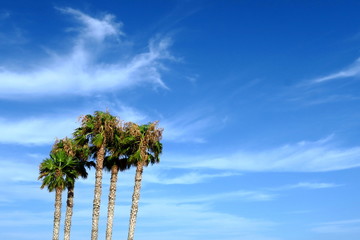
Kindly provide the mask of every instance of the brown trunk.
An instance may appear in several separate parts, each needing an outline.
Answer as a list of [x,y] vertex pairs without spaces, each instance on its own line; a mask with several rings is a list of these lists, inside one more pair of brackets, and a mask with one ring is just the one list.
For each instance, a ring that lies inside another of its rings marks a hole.
[[94,196],[93,205],[92,224],[91,239],[92,240],[97,240],[98,238],[98,229],[100,210],[101,197],[102,187],[102,176],[103,164],[105,153],[105,144],[102,144],[102,145],[97,153],[96,165],[95,182]]
[[138,204],[140,197],[141,181],[142,179],[143,167],[142,163],[138,163],[136,170],[134,190],[132,198],[132,203],[130,216],[129,229],[128,236],[128,240],[133,240],[134,238],[134,234],[135,230],[136,220],[138,209]]
[[74,189],[73,187],[69,187],[68,189],[67,200],[67,204],[65,221],[64,228],[64,240],[70,240],[71,221],[72,220],[73,208]]
[[107,225],[106,230],[106,240],[111,240],[112,238],[112,234],[113,222],[115,205],[116,195],[117,179],[119,168],[117,165],[114,165],[111,169],[111,177],[109,194],[108,207]]
[[55,199],[55,204],[54,219],[53,236],[53,240],[58,240],[59,238],[59,233],[61,214],[61,205],[62,191],[60,188],[56,188]]

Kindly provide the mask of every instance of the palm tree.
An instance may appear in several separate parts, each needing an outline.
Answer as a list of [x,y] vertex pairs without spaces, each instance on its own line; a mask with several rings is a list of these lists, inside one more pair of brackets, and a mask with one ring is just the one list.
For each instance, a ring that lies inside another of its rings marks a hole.
[[108,147],[112,145],[114,141],[116,133],[118,129],[120,122],[116,117],[107,112],[96,111],[93,115],[86,115],[81,118],[81,127],[77,128],[74,135],[76,141],[79,146],[89,146],[92,151],[93,155],[96,159],[95,185],[93,205],[92,224],[91,240],[98,240],[98,227],[100,211],[101,196],[102,190],[102,174],[104,159],[108,151]]
[[148,166],[149,163],[153,164],[159,162],[159,158],[162,151],[162,145],[160,142],[162,135],[163,129],[159,129],[156,122],[151,123],[139,126],[139,125],[132,123],[127,124],[126,128],[130,135],[130,138],[132,138],[132,145],[130,150],[131,154],[128,159],[128,163],[136,167],[135,182],[133,194],[132,199],[132,203],[130,215],[129,225],[128,240],[133,240],[134,236],[136,221],[137,214],[138,210],[138,204],[140,197],[140,193],[142,177],[143,169],[144,166]]
[[38,179],[43,181],[41,186],[42,190],[46,185],[50,193],[55,190],[55,204],[54,219],[53,236],[53,240],[59,240],[59,233],[61,214],[61,204],[62,192],[69,183],[67,181],[71,179],[75,178],[76,174],[74,169],[75,167],[75,163],[72,157],[68,156],[65,151],[58,151],[58,152],[50,154],[50,158],[45,159],[39,166],[39,172],[40,174]]
[[113,221],[114,215],[115,205],[116,195],[117,183],[118,173],[119,171],[123,171],[129,168],[130,167],[127,163],[127,158],[124,156],[116,156],[112,155],[105,158],[104,169],[110,172],[111,172],[110,184],[108,200],[107,226],[106,227],[106,240],[111,240],[112,238]]
[[87,161],[89,154],[89,148],[81,148],[77,146],[74,140],[66,138],[56,141],[52,148],[52,152],[55,153],[59,151],[65,151],[67,155],[73,158],[74,164],[75,175],[71,176],[66,176],[66,186],[68,191],[67,194],[67,205],[65,218],[64,231],[64,240],[70,240],[71,220],[72,220],[73,210],[74,194],[75,180],[80,177],[87,178],[88,172],[87,174],[86,167],[89,168],[95,164],[91,161]]

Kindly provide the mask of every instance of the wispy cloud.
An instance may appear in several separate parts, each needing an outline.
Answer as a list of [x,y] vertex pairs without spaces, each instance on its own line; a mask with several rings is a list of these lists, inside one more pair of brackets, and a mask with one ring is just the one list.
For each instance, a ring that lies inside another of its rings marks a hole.
[[340,102],[344,102],[344,101],[348,102],[360,99],[360,97],[349,95],[331,95],[327,96],[318,96],[311,98],[313,99],[305,100],[305,104],[308,105],[315,105],[327,103]]
[[39,224],[43,225],[47,225],[50,220],[51,222],[51,212],[41,213],[28,212],[12,211],[14,212],[2,214],[0,218],[0,222],[1,226],[5,226],[9,227],[13,226],[30,225],[39,225]]
[[[153,121],[147,114],[137,109],[114,100],[113,102],[105,101],[101,101],[88,108],[74,110],[69,113],[49,114],[48,115],[29,117],[21,119],[10,119],[0,118],[0,130],[3,134],[0,135],[0,143],[31,144],[41,145],[48,144],[52,144],[56,138],[62,138],[66,136],[70,137],[75,128],[79,126],[78,119],[80,115],[94,112],[96,107],[101,105],[101,108],[108,107],[111,113],[119,117],[124,121],[131,121],[141,123]],[[202,142],[206,141],[201,137],[202,133],[210,123],[210,119],[197,117],[191,118],[190,115],[187,119],[171,118],[160,122],[160,126],[165,128],[164,135],[164,141],[177,142]],[[104,111],[107,109],[99,109]]]
[[[240,239],[267,239],[265,236],[269,236],[268,240],[272,239],[267,232],[276,226],[276,223],[260,219],[252,219],[239,216],[235,214],[228,214],[215,211],[205,202],[187,202],[179,203],[179,200],[166,198],[158,198],[143,204],[139,223],[144,232],[139,232],[140,236],[146,233],[147,238],[154,239],[157,235],[161,234],[160,239],[165,239],[165,236],[172,239],[195,239],[208,234],[213,237],[209,239],[219,239],[219,237],[229,239],[242,237]],[[155,229],[160,224],[166,227],[166,231],[162,230],[162,234]],[[179,234],[173,235],[176,231]],[[154,219],[149,222],[148,219]]]
[[[265,240],[277,239],[268,235],[277,224],[269,220],[244,217],[235,213],[223,213],[212,208],[213,203],[233,201],[251,202],[255,201],[259,202],[272,200],[275,195],[257,191],[235,191],[200,195],[192,194],[170,196],[156,190],[152,190],[148,193],[143,191],[142,207],[138,217],[138,237],[146,234],[148,239],[197,239],[210,231],[213,239],[217,239],[221,236],[227,239],[234,239],[242,235],[242,239]],[[41,225],[49,224],[49,219],[52,215],[54,193],[49,193],[45,190],[40,190],[38,181],[31,184],[22,181],[32,181],[37,170],[34,163],[16,165],[16,161],[0,161],[2,165],[1,172],[6,179],[5,183],[7,187],[2,186],[0,196],[10,196],[7,203],[1,200],[0,204],[15,206],[23,201],[34,200],[43,204],[41,210],[34,214],[22,207],[3,209],[3,216],[0,220],[4,226],[9,226],[9,229],[4,229],[0,235],[6,236],[15,230],[10,226],[15,226],[20,229],[30,225],[37,229]],[[76,189],[74,220],[74,233],[78,231],[82,233],[87,230],[91,219],[91,201],[93,185],[78,183]],[[126,231],[132,187],[120,184],[118,190],[119,202],[116,207],[116,215],[120,225],[114,231],[114,236],[120,235]],[[106,221],[106,202],[107,195],[103,193],[101,228]],[[13,173],[18,166],[21,170],[18,174],[22,179],[16,178]],[[156,228],[159,224],[167,228],[158,232]],[[118,177],[120,181],[128,181],[122,175]],[[170,238],[176,231],[179,238]],[[104,183],[108,181],[109,174],[105,174]],[[29,223],[30,216],[34,217],[34,221]],[[133,172],[131,175],[130,181],[133,185]],[[33,234],[29,234],[29,239],[34,239]],[[13,174],[5,174],[7,170]],[[148,174],[143,180],[149,179]],[[50,235],[51,230],[45,232]],[[28,173],[28,169],[34,169]],[[42,220],[41,216],[47,216]],[[93,171],[89,174],[93,175]]]
[[115,89],[120,89],[137,85],[141,83],[148,83],[154,86],[167,88],[161,78],[162,60],[167,59],[174,59],[167,51],[172,41],[168,38],[150,40],[146,51],[124,58],[119,55],[114,61],[104,61],[103,53],[107,46],[109,40],[114,39],[120,50],[122,42],[118,39],[124,35],[121,29],[122,23],[116,21],[114,15],[106,14],[101,18],[95,18],[85,14],[77,10],[69,8],[60,9],[60,11],[73,17],[79,25],[76,29],[77,33],[76,37],[71,43],[71,51],[68,53],[57,53],[57,49],[51,49],[52,54],[46,59],[41,60],[38,67],[25,71],[18,71],[10,70],[5,66],[1,66],[0,71],[0,79],[1,83],[0,94],[1,98],[22,98],[32,96],[54,96],[66,94],[85,95],[96,92],[112,91]]
[[[27,161],[15,159],[0,159],[0,173],[2,177],[2,181],[3,183],[14,182],[34,182],[37,180],[38,174],[38,163],[44,158],[40,158],[36,161]],[[18,158],[22,158],[22,155],[21,157]],[[13,173],[16,172],[16,174]]]
[[326,82],[332,80],[344,78],[359,76],[360,74],[360,58],[358,58],[354,63],[349,66],[338,72],[334,73],[321,77],[314,79],[310,82],[313,83],[313,84]]
[[[143,238],[150,239],[170,239],[179,240],[183,239],[192,240],[198,239],[209,233],[209,239],[237,239],[240,235],[241,239],[252,240],[275,240],[276,238],[271,236],[272,230],[277,227],[278,223],[264,219],[251,218],[240,216],[235,213],[225,213],[214,210],[207,202],[188,202],[182,201],[182,197],[178,197],[174,198],[166,196],[152,199],[144,198],[138,217],[137,227],[138,226],[137,236],[141,239]],[[0,222],[7,227],[0,234],[4,236],[11,234],[14,230],[13,225],[18,229],[22,229],[30,225],[37,230],[42,225],[46,224],[50,226],[53,205],[50,201],[42,207],[42,210],[35,213],[21,209],[19,210],[4,210]],[[78,231],[84,235],[90,231],[89,227],[91,218],[91,202],[86,199],[87,203],[83,203],[80,198],[87,197],[80,194],[76,188],[77,197],[75,200],[74,224],[72,228],[76,236]],[[114,238],[119,238],[126,232],[130,203],[129,201],[124,205],[117,205],[115,212],[117,226],[114,230]],[[102,209],[100,227],[103,228],[106,221],[106,206],[103,204]],[[34,233],[29,233],[29,239],[33,239]],[[49,236],[51,233],[51,228],[45,231]],[[165,229],[158,229],[159,224]],[[34,220],[29,224],[32,215]],[[122,198],[126,198],[120,191]]]
[[349,220],[346,220],[329,222],[321,223],[317,226],[312,229],[313,231],[321,233],[353,233],[355,232],[360,233],[360,219],[353,219]]
[[56,138],[62,138],[66,136],[71,136],[73,130],[78,126],[77,119],[75,116],[72,118],[68,118],[60,116],[57,116],[53,118],[49,117],[37,118],[30,118],[19,120],[0,119],[0,130],[2,133],[0,137],[0,143],[30,144],[38,144],[36,145],[50,144],[54,142]]
[[161,127],[165,128],[164,132],[163,137],[165,141],[180,142],[184,142],[205,143],[206,141],[204,137],[203,134],[213,123],[211,117],[205,117],[198,114],[193,114],[191,111],[179,117],[175,117],[164,120],[160,122]]
[[319,189],[332,188],[342,186],[337,184],[332,183],[328,183],[312,182],[300,182],[296,184],[287,185],[275,188],[271,188],[271,190],[283,190],[300,189]]
[[81,41],[85,38],[92,39],[96,40],[100,42],[104,41],[105,38],[111,36],[119,36],[125,34],[121,30],[123,23],[115,21],[115,16],[110,14],[105,14],[102,19],[97,19],[83,13],[83,12],[70,8],[56,8],[60,11],[73,17],[78,20],[79,23],[83,24],[84,27],[79,29],[81,36],[78,40]]
[[[360,166],[360,147],[338,147],[331,140],[331,138],[325,138],[315,142],[304,141],[271,149],[251,151],[238,151],[231,154],[225,154],[220,157],[208,155],[187,156],[165,153],[164,157],[168,158],[167,167],[174,168],[187,168],[210,169],[229,171],[282,171],[306,172],[331,171],[352,168]],[[79,124],[77,120],[78,114],[60,115],[54,115],[34,118],[34,117],[20,120],[6,119],[0,119],[0,130],[3,134],[0,137],[0,143],[33,144],[52,144],[55,138],[62,138],[66,136],[71,136],[72,132]],[[194,125],[180,132],[180,127],[175,125],[179,131],[172,129],[170,125],[160,125],[166,127],[165,136],[165,141],[185,141],[192,142],[201,131],[202,127],[200,123]],[[125,121],[140,119],[147,119],[147,116],[132,108],[124,106],[120,108],[115,109]],[[181,180],[202,181],[210,176],[202,175],[196,176],[190,173],[177,179],[168,180],[174,183]],[[87,113],[93,111],[81,111],[81,113]]]
[[176,177],[170,177],[164,174],[159,171],[151,171],[151,173],[147,173],[149,171],[146,171],[146,178],[146,182],[153,183],[169,185],[172,184],[193,184],[205,182],[207,180],[214,178],[219,178],[233,176],[239,175],[239,173],[229,172],[216,173],[212,174],[196,172],[189,172]]
[[104,107],[110,111],[112,115],[119,117],[121,120],[126,121],[130,121],[134,122],[139,123],[150,121],[150,120],[149,116],[145,113],[136,108],[127,105],[121,101],[115,98],[107,99],[103,97],[99,97],[101,98],[91,103],[91,109],[88,109],[88,112],[92,112],[97,110],[100,109],[105,110]]
[[13,22],[11,21],[13,16],[11,12],[6,10],[0,10],[0,26],[2,29],[2,26],[6,26],[7,30],[8,31],[2,32],[0,30],[0,45],[14,45],[23,44],[27,42],[27,40],[24,33],[25,31],[19,27]]
[[225,154],[219,157],[206,155],[207,156],[176,156],[176,158],[169,156],[172,160],[171,163],[173,167],[184,168],[199,168],[238,171],[262,171],[285,172],[308,172],[331,171],[352,168],[360,166],[360,146],[344,148],[339,147],[332,143],[331,137],[312,142],[308,141],[304,141],[293,144],[289,144],[279,147],[271,149],[251,151],[239,151],[232,154]]
[[10,17],[10,15],[11,15],[9,11],[4,10],[0,10],[0,20],[3,20]]
[[142,122],[148,120],[148,116],[144,113],[135,108],[126,105],[116,100],[112,101],[113,102],[102,100],[91,102],[91,106],[72,110],[71,111],[37,116],[31,116],[20,119],[8,118],[0,118],[0,130],[3,134],[0,135],[0,143],[5,143],[29,145],[29,144],[40,145],[52,144],[56,138],[71,137],[74,129],[80,125],[79,120],[79,116],[92,113],[96,110],[100,110],[105,111],[107,107],[111,113],[124,121]]
[[270,201],[275,199],[277,195],[277,194],[261,191],[237,190],[239,191],[236,191],[224,193],[215,194],[211,195],[211,194],[201,197],[195,197],[190,201],[194,202],[219,201],[244,201],[257,202]]

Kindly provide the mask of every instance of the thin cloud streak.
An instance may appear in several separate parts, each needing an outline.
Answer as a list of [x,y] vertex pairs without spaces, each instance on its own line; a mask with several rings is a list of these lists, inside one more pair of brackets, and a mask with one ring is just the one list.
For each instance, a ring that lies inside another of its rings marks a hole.
[[146,182],[153,183],[169,185],[176,184],[195,184],[205,182],[205,181],[213,178],[228,177],[232,176],[239,175],[238,173],[227,172],[215,174],[208,174],[196,172],[191,172],[181,175],[177,177],[169,178],[167,176],[163,176],[160,171],[155,171],[157,172],[146,173]]
[[76,19],[86,27],[80,30],[80,31],[84,38],[86,37],[97,40],[97,41],[102,42],[106,37],[111,36],[119,36],[125,34],[119,29],[124,25],[120,22],[115,22],[115,16],[110,14],[105,14],[102,19],[96,19],[89,16],[85,14],[80,11],[70,8],[56,8],[63,13],[68,14]]
[[275,191],[289,190],[296,189],[319,189],[332,188],[342,186],[337,184],[332,183],[328,183],[310,182],[300,182],[296,184],[287,185],[275,188],[271,188],[270,190]]
[[186,142],[201,143],[205,143],[206,141],[202,133],[206,132],[206,129],[212,125],[212,117],[206,117],[200,116],[196,114],[191,113],[190,115],[189,113],[181,116],[182,117],[177,117],[165,120],[160,122],[160,126],[165,129],[163,134],[163,138],[165,141],[178,142]]
[[[153,234],[157,235],[156,227],[160,224],[166,227],[167,231],[162,233],[169,236],[172,231],[179,231],[176,239],[196,239],[207,234],[212,237],[210,239],[228,238],[232,236],[240,237],[243,239],[250,239],[249,235],[263,234],[265,237],[267,231],[277,225],[273,222],[264,220],[250,219],[230,214],[220,213],[213,210],[203,204],[171,204],[162,202],[160,203],[145,204],[142,209],[139,221],[139,228],[150,229],[146,232],[147,238],[154,239]],[[145,233],[139,233],[140,236]],[[251,239],[260,239],[255,237]],[[147,219],[155,219],[151,221]],[[162,237],[159,239],[166,239]]]
[[29,144],[42,145],[50,144],[54,142],[58,138],[62,138],[66,136],[71,136],[73,130],[78,126],[77,122],[76,117],[72,118],[60,117],[55,117],[56,121],[49,117],[39,118],[31,118],[15,121],[7,119],[0,119],[0,132],[3,132],[0,136],[0,143],[7,143],[29,145]]
[[313,84],[316,84],[326,82],[332,80],[344,78],[359,76],[360,74],[360,58],[358,58],[353,64],[346,68],[336,73],[331,74],[321,77],[314,79],[310,82]]
[[[0,118],[0,130],[3,134],[0,135],[0,143],[5,143],[29,145],[30,144],[41,145],[52,144],[56,138],[70,137],[75,128],[79,126],[78,116],[82,114],[87,114],[93,112],[95,109],[86,108],[88,109],[79,109],[75,112],[73,110],[71,114],[64,115],[63,113],[43,116],[30,117],[19,120]],[[160,122],[160,126],[164,128],[164,141],[175,142],[192,142],[201,143],[205,141],[201,136],[201,132],[209,125],[209,118],[194,119],[190,117],[184,122],[180,119],[175,118]],[[119,117],[122,121],[145,122],[150,122],[150,117],[137,109],[118,102],[112,102],[102,101],[100,105],[111,107],[111,113]]]
[[8,18],[12,15],[11,14],[9,11],[1,10],[0,10],[0,20],[3,20]]
[[[157,87],[167,88],[161,78],[162,60],[173,60],[174,58],[169,54],[168,49],[171,44],[171,40],[169,38],[150,40],[147,51],[131,56],[125,60],[120,57],[115,61],[110,63],[106,63],[100,60],[100,56],[108,44],[108,40],[115,39],[120,49],[122,45],[119,37],[124,35],[121,29],[122,23],[115,22],[114,16],[107,14],[101,19],[96,19],[81,12],[70,8],[59,10],[74,17],[82,27],[78,29],[78,34],[74,40],[71,52],[66,54],[54,54],[41,61],[45,63],[33,70],[23,72],[10,70],[5,66],[1,66],[0,75],[0,81],[2,86],[0,90],[0,98],[16,98],[50,96],[57,96],[65,94],[74,95],[86,95],[96,92],[103,92],[135,86],[141,83],[148,83]],[[53,53],[57,50],[51,50]]]
[[352,233],[357,232],[355,233],[360,233],[360,219],[352,219],[350,220],[346,220],[329,222],[321,223],[316,227],[312,228],[312,231],[322,233]]
[[272,172],[322,172],[339,170],[352,168],[360,166],[360,146],[347,148],[337,147],[330,143],[331,137],[313,142],[307,142],[305,141],[294,144],[289,144],[284,146],[266,150],[248,151],[239,151],[235,153],[219,157],[209,156],[199,156],[195,157],[189,156],[176,156],[176,158],[170,156],[167,158],[176,159],[171,161],[172,166],[176,168],[198,168],[224,170],[239,171]]
[[[272,172],[276,171],[281,172],[311,172],[332,171],[358,167],[360,166],[360,147],[340,148],[331,144],[331,137],[313,142],[307,142],[305,141],[294,144],[290,144],[272,149],[253,151],[240,151],[219,157],[213,156],[177,156],[173,154],[166,156],[169,168],[196,168],[213,169],[229,171],[257,171]],[[66,136],[71,136],[72,132],[79,124],[77,120],[78,115],[61,116],[56,115],[37,118],[29,118],[16,121],[9,119],[0,119],[0,130],[3,134],[0,137],[0,143],[24,144],[25,145],[33,144],[40,145],[52,144],[56,138],[62,138]],[[162,126],[167,128],[165,133],[170,134],[164,136],[164,141],[185,141],[192,142],[196,133],[200,131],[196,125],[184,130],[176,139],[167,136],[179,134],[170,127]],[[131,119],[129,120],[147,118],[145,115],[132,108],[121,106],[117,111],[123,120],[127,121],[127,114]],[[195,181],[203,181],[205,175]],[[176,182],[182,179],[172,179]]]

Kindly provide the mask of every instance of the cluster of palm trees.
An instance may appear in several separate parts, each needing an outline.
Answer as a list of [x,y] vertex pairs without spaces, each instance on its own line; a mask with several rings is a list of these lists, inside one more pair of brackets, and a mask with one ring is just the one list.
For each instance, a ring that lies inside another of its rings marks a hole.
[[39,171],[39,180],[42,180],[41,188],[47,187],[50,192],[55,191],[55,203],[53,236],[53,240],[59,240],[60,221],[61,217],[62,192],[67,188],[67,205],[64,226],[64,240],[70,240],[71,221],[73,210],[73,204],[75,180],[80,177],[87,178],[87,168],[95,167],[95,182],[93,206],[91,240],[98,240],[98,228],[100,212],[100,205],[102,190],[102,177],[103,169],[107,170],[111,172],[106,232],[106,240],[111,240],[115,205],[117,176],[119,171],[123,171],[133,166],[136,167],[135,182],[131,208],[129,225],[128,240],[133,240],[138,209],[143,168],[145,166],[159,162],[159,157],[162,151],[162,145],[160,142],[162,135],[162,129],[158,128],[157,122],[141,125],[130,122],[124,123],[114,116],[107,112],[96,111],[92,116],[91,114],[81,117],[81,126],[74,131],[73,138],[66,138],[56,141],[51,150],[50,157],[46,159],[40,164]]

